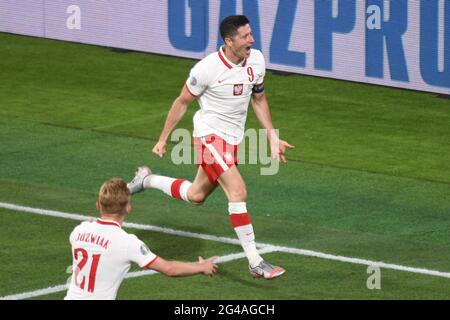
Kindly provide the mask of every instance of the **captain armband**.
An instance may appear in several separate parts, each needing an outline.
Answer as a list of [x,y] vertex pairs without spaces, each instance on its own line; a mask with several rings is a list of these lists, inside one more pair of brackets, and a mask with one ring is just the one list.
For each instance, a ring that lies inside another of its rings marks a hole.
[[255,85],[252,90],[252,93],[262,93],[264,90],[264,81],[263,83]]

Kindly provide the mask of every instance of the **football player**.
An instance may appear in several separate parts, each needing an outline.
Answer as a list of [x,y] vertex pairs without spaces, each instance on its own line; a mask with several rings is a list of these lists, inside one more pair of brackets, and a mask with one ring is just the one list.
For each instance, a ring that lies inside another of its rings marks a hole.
[[100,212],[101,217],[94,221],[83,222],[74,229],[70,236],[70,242],[72,247],[73,267],[73,273],[65,300],[115,300],[120,284],[133,263],[137,263],[141,268],[150,268],[171,277],[195,275],[201,273],[212,277],[218,267],[213,261],[218,257],[213,257],[205,260],[200,257],[198,263],[189,263],[166,260],[155,254],[139,239],[134,235],[128,233],[121,228],[126,216],[131,212],[131,195],[125,180],[114,178],[102,184],[97,203],[97,208]]
[[127,185],[133,194],[149,188],[159,189],[170,196],[194,204],[202,204],[209,195],[220,185],[228,199],[228,211],[231,223],[240,241],[249,262],[249,269],[252,276],[272,279],[280,276],[286,271],[281,267],[270,264],[261,257],[256,248],[254,231],[246,206],[247,196],[246,185],[237,167],[237,147],[243,139],[248,106],[250,99],[256,115],[267,134],[271,149],[272,158],[286,162],[285,155],[286,149],[294,147],[279,138],[275,133],[268,104],[264,90],[265,61],[261,52],[252,48],[254,41],[249,20],[243,15],[226,17],[220,24],[220,33],[225,43],[219,50],[207,56],[193,67],[187,80],[179,95],[174,101],[168,113],[162,133],[152,152],[161,157],[165,154],[167,139],[185,113],[189,105],[197,99],[200,106],[194,117],[194,143],[199,167],[193,183],[183,179],[179,179],[153,174],[147,166],[138,167],[134,179]]

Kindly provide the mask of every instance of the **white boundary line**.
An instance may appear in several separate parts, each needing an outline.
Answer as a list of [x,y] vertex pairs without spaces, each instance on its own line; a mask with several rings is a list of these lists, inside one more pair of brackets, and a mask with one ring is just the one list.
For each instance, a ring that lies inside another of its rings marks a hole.
[[68,285],[64,284],[63,285],[59,285],[38,290],[25,292],[17,294],[0,297],[0,300],[22,300],[51,294],[61,292],[67,290],[67,286]]
[[[386,263],[381,261],[374,261],[363,259],[340,256],[296,248],[285,247],[262,243],[257,243],[257,247],[259,248],[261,253],[276,252],[282,252],[348,263],[372,266],[389,269],[433,276],[441,277],[450,279],[450,273],[422,268],[418,268],[399,265]],[[186,237],[206,240],[229,244],[240,245],[239,240],[231,238],[217,236],[197,233],[149,225],[130,223],[123,223],[124,227],[163,233]],[[0,202],[0,208],[16,211],[68,219],[82,221],[96,219],[93,217],[72,213],[22,206],[8,203]],[[7,299],[24,299],[66,290],[66,284],[57,286],[10,296],[0,297],[0,300]],[[234,260],[245,257],[243,253],[238,253],[220,257],[216,262],[221,263]],[[125,278],[137,277],[156,273],[151,271],[138,271],[140,272],[129,273]]]

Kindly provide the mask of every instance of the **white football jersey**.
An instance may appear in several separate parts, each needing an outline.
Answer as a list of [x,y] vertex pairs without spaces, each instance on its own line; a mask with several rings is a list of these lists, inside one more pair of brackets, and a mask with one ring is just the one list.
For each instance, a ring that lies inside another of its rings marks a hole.
[[194,137],[202,137],[211,134],[216,134],[229,143],[235,145],[239,144],[243,138],[249,102],[255,86],[262,87],[265,74],[265,61],[262,53],[258,50],[251,49],[250,57],[237,66],[227,59],[221,47],[218,52],[212,53],[200,61],[191,69],[189,77],[186,82],[186,87],[192,95],[198,97],[200,108],[194,116]]
[[132,262],[136,263],[142,268],[147,266],[157,259],[156,255],[152,253],[146,245],[134,235],[126,233],[117,222],[108,220],[97,219],[96,221],[89,221],[83,222],[74,229],[70,236],[70,242],[72,247],[73,271],[71,282],[65,300],[95,299],[108,300],[115,299],[119,287],[124,277],[130,268]]

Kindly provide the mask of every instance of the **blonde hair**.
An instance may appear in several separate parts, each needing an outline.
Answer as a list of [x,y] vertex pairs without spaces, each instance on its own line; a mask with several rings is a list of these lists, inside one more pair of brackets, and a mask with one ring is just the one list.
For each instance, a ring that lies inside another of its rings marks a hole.
[[104,183],[101,187],[99,192],[99,196],[98,200],[101,208],[102,213],[116,213],[125,214],[127,205],[130,203],[131,195],[126,183],[123,179],[117,178],[112,178]]

